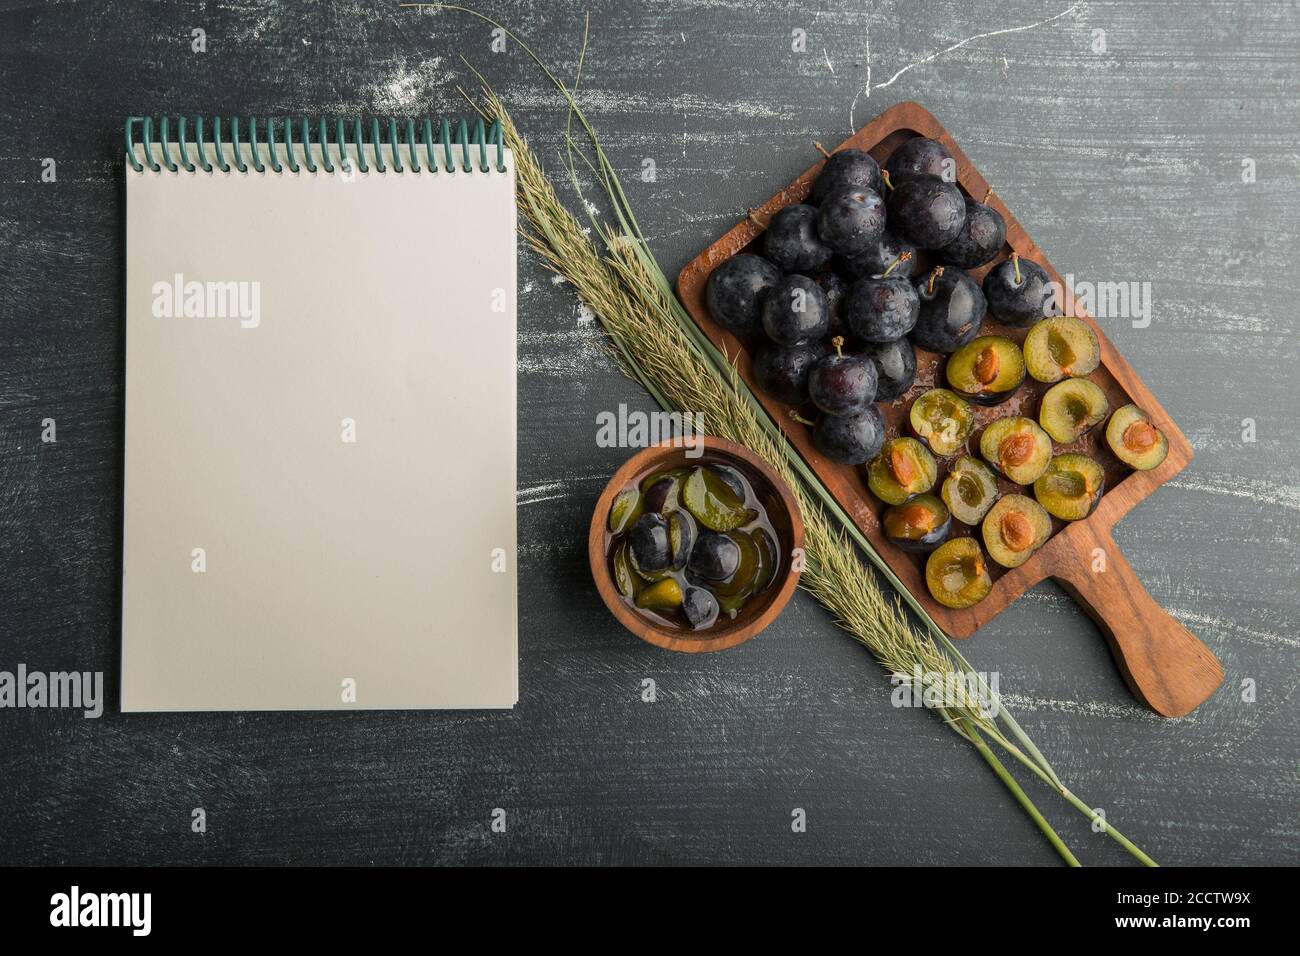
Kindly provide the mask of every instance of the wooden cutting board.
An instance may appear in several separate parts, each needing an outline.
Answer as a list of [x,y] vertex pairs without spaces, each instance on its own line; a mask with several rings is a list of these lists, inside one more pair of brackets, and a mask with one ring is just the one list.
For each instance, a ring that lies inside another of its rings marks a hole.
[[[705,282],[714,268],[740,251],[761,251],[762,224],[787,204],[803,202],[823,164],[819,161],[697,256],[680,273],[677,290],[690,315],[714,345],[735,359],[742,377],[811,468],[929,614],[951,637],[966,638],[1034,585],[1049,577],[1057,580],[1099,625],[1133,694],[1164,716],[1183,716],[1209,697],[1223,680],[1223,670],[1210,649],[1153,601],[1113,540],[1111,530],[1122,515],[1189,464],[1193,453],[1184,435],[1093,320],[1075,305],[1072,311],[1092,327],[1101,346],[1101,365],[1088,377],[1104,390],[1112,410],[1132,402],[1148,412],[1169,441],[1168,456],[1158,468],[1145,472],[1130,470],[1106,447],[1103,424],[1069,446],[1055,445],[1055,454],[1076,450],[1098,460],[1107,475],[1105,493],[1091,517],[1070,523],[1053,519],[1053,536],[1022,567],[1006,570],[988,561],[994,582],[986,598],[967,610],[954,610],[935,603],[924,582],[924,558],[896,548],[884,535],[878,519],[886,506],[869,492],[863,469],[830,462],[813,447],[811,429],[790,419],[790,407],[765,395],[755,380],[747,344],[712,320],[704,301]],[[918,135],[941,141],[957,162],[957,182],[967,195],[983,200],[990,187],[946,130],[919,104],[908,102],[891,107],[837,147],[866,150],[882,164],[900,143]],[[944,357],[918,348],[916,382],[899,400],[881,404],[889,437],[907,434],[906,413],[916,395],[943,382]],[[1007,242],[994,263],[969,272],[977,280],[1013,252],[1042,265],[1058,284],[1063,279],[994,192],[986,201],[1005,218]],[[977,457],[981,428],[996,418],[1020,414],[1036,419],[1040,397],[1050,387],[1029,378],[1011,400],[989,408],[974,405],[978,425],[967,447]],[[1001,325],[987,317],[980,334],[1001,334],[1022,343],[1027,331]],[[977,530],[954,521],[955,534],[979,534]],[[1033,492],[1002,480],[1001,491]],[[940,460],[939,483],[946,473],[947,460]]]

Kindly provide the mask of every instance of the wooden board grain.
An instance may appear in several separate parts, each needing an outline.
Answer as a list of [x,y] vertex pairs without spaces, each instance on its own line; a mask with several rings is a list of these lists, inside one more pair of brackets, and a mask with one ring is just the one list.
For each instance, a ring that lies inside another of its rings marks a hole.
[[[691,315],[713,344],[735,360],[740,374],[793,445],[933,619],[953,637],[967,638],[1032,586],[1051,576],[1067,580],[1076,599],[1103,627],[1125,678],[1136,695],[1165,716],[1183,716],[1204,701],[1222,681],[1222,669],[1210,650],[1151,600],[1111,540],[1109,530],[1126,512],[1191,462],[1192,447],[1166,412],[1088,314],[1075,302],[1070,288],[947,131],[929,111],[916,102],[904,102],[885,110],[835,149],[862,149],[881,162],[910,137],[923,136],[943,143],[957,163],[956,180],[962,191],[991,205],[1006,221],[1006,240],[996,259],[970,273],[978,280],[1012,253],[1042,265],[1065,292],[1064,307],[1090,325],[1101,346],[1101,365],[1087,377],[1103,390],[1112,410],[1133,402],[1146,411],[1168,439],[1169,451],[1161,466],[1145,472],[1126,468],[1107,448],[1100,426],[1069,445],[1055,445],[1055,453],[1082,452],[1103,465],[1107,482],[1099,507],[1085,520],[1067,523],[1054,518],[1051,539],[1022,565],[1009,570],[988,562],[995,581],[985,599],[967,609],[952,609],[936,603],[925,584],[924,557],[897,548],[885,537],[879,521],[886,505],[868,491],[864,468],[832,463],[813,446],[811,429],[791,417],[792,407],[764,393],[755,379],[749,345],[711,319],[704,298],[706,282],[713,269],[742,250],[757,251],[763,223],[782,208],[804,200],[825,161],[814,164],[687,264],[678,277],[678,293]],[[881,404],[889,437],[908,434],[905,414],[915,397],[939,384],[945,357],[917,348],[917,378],[906,394]],[[1013,398],[993,407],[974,406],[978,427],[960,454],[976,447],[981,429],[998,418],[1013,415],[1036,417],[1038,403],[1048,386],[1028,378]],[[988,316],[980,333],[1003,335],[1022,343],[1028,330],[1004,326]],[[955,535],[973,535],[979,532],[954,521]],[[1033,492],[1002,479],[1001,491]],[[939,483],[946,474],[947,461],[940,460]]]

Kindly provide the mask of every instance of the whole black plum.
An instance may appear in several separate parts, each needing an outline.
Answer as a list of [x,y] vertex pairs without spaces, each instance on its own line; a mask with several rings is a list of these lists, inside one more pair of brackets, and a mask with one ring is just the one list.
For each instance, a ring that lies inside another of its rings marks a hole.
[[844,416],[821,415],[813,430],[814,445],[826,457],[838,463],[855,465],[867,462],[878,453],[884,441],[884,419],[876,405],[872,404],[856,415]]
[[943,354],[951,353],[978,335],[986,310],[985,297],[977,283],[963,271],[950,267],[937,266],[930,274],[917,282],[915,286],[920,302],[920,315],[910,335],[915,344],[930,351]]
[[808,380],[808,391],[813,404],[826,415],[844,416],[858,414],[876,399],[877,383],[877,369],[870,359],[856,355],[843,353],[843,337],[834,337],[831,343],[835,351],[821,358],[811,369]]
[[721,264],[709,276],[706,286],[706,304],[714,320],[733,332],[748,335],[755,334],[759,329],[760,314],[762,303],[770,289],[780,281],[782,275],[779,269],[762,257],[749,253],[741,253]]
[[805,204],[791,204],[773,215],[768,224],[764,240],[765,257],[784,272],[808,272],[817,270],[828,262],[834,252],[819,238],[817,230],[818,208]]
[[890,227],[903,239],[922,249],[939,249],[958,237],[964,224],[966,212],[965,197],[956,185],[936,176],[917,174],[897,183],[889,195],[887,206]]
[[827,348],[819,341],[786,348],[774,345],[767,345],[759,351],[754,361],[754,375],[764,392],[780,401],[796,405],[801,404],[808,400],[807,384],[809,372],[815,363],[826,354]]
[[858,186],[846,186],[827,195],[819,208],[818,223],[818,234],[822,241],[836,253],[843,255],[853,255],[868,251],[878,242],[885,229],[886,215],[885,203],[876,191]]
[[991,270],[984,279],[983,288],[989,311],[1000,323],[1019,327],[1027,326],[1050,315],[1055,311],[1055,287],[1045,270],[1034,262],[1022,259],[1014,252],[1011,257]]
[[844,303],[845,322],[854,337],[864,342],[888,342],[907,335],[917,322],[921,305],[916,289],[908,276],[891,274],[857,280],[850,287]]
[[813,185],[810,196],[812,203],[819,204],[831,193],[845,187],[863,187],[881,193],[883,185],[879,165],[868,153],[851,148],[835,152],[827,160]]
[[887,160],[886,167],[891,181],[896,186],[906,178],[916,175],[932,175],[953,183],[956,178],[956,164],[948,150],[940,142],[922,137],[914,137],[898,147]]
[[763,328],[772,341],[787,347],[824,337],[830,326],[830,309],[826,294],[818,283],[804,275],[794,274],[785,277],[770,290],[764,301],[761,314]]
[[1000,213],[984,203],[967,197],[965,201],[966,213],[963,225],[956,238],[938,250],[936,255],[940,262],[966,269],[975,268],[993,259],[1000,252],[1005,240],[1005,222]]
[[864,343],[858,350],[858,354],[871,360],[877,369],[877,386],[876,401],[891,401],[901,396],[911,387],[916,375],[916,358],[914,346],[906,337],[886,342],[876,343]]
[[881,274],[905,254],[910,256],[898,269],[903,275],[914,276],[920,267],[914,246],[898,237],[894,232],[886,228],[877,243],[866,251],[857,255],[837,257],[836,266],[850,279],[870,278]]
[[710,581],[724,581],[737,571],[741,558],[740,548],[737,543],[725,534],[713,531],[704,531],[698,538],[692,551],[688,564],[688,573],[695,578],[700,578]]

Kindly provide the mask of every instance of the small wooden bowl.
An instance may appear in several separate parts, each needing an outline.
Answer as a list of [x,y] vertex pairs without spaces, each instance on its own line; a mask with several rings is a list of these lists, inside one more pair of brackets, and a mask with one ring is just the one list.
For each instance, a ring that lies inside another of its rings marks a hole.
[[[776,618],[793,595],[800,576],[793,566],[793,554],[803,546],[803,523],[794,495],[785,482],[765,461],[743,446],[719,438],[703,437],[703,455],[688,459],[685,448],[671,442],[649,447],[634,455],[614,474],[596,504],[589,531],[589,558],[593,577],[601,597],[615,618],[629,631],[651,644],[674,651],[694,653],[730,648],[754,637]],[[614,581],[608,551],[608,519],[615,495],[655,471],[712,462],[735,466],[747,476],[767,509],[769,519],[777,535],[781,564],[766,590],[747,604],[733,621],[717,624],[695,636],[690,631],[662,626],[643,616],[625,602]]]

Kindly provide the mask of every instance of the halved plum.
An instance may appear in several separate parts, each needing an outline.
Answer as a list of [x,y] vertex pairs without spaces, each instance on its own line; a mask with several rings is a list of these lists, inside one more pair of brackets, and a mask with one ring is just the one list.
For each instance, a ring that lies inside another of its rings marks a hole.
[[1038,381],[1051,384],[1067,377],[1086,377],[1100,364],[1100,350],[1098,340],[1090,327],[1079,318],[1068,316],[1055,316],[1038,321],[1028,332],[1023,347],[1025,363],[1029,374]]
[[1042,397],[1038,417],[1039,423],[1053,440],[1061,444],[1071,443],[1105,420],[1109,410],[1109,404],[1101,388],[1088,379],[1077,378],[1064,380],[1052,386]]
[[1066,521],[1080,520],[1091,514],[1101,497],[1104,487],[1104,471],[1098,463],[1084,454],[1068,453],[1054,457],[1047,470],[1034,484],[1034,494],[1039,503],[1052,515]]
[[1168,452],[1167,438],[1152,422],[1150,416],[1136,405],[1130,404],[1115,410],[1106,429],[1107,443],[1116,456],[1127,465],[1139,470],[1153,470],[1163,462]]
[[635,599],[636,606],[644,609],[655,610],[672,610],[682,606],[683,592],[680,583],[674,578],[670,577],[657,582],[642,590]]
[[751,521],[757,515],[745,507],[745,500],[716,472],[706,467],[696,467],[685,480],[682,486],[681,499],[687,510],[706,528],[722,532],[729,531]]
[[998,493],[997,478],[987,465],[970,455],[961,455],[951,464],[941,489],[942,498],[953,517],[967,525],[974,526],[979,524],[997,499]]
[[1009,416],[990,423],[985,429],[980,440],[980,453],[1001,475],[1018,484],[1031,485],[1048,467],[1052,453],[1052,442],[1048,434],[1033,420],[1022,416]]
[[923,393],[914,400],[909,413],[909,422],[913,431],[929,448],[934,454],[945,457],[960,451],[974,430],[976,422],[973,410],[968,402],[948,389],[934,388]]
[[951,525],[951,515],[946,505],[938,498],[930,494],[918,494],[901,503],[887,508],[882,517],[882,525],[886,536],[892,543],[905,550],[924,553],[931,551],[947,538]]
[[978,543],[973,537],[964,536],[949,540],[941,545],[931,554],[926,563],[926,582],[931,594],[937,602],[948,608],[963,609],[971,607],[986,597],[992,587],[992,581]]
[[985,547],[993,560],[1007,568],[1019,567],[1040,547],[1046,542],[1051,533],[1051,519],[1047,511],[1039,502],[1020,494],[1009,494],[998,500],[983,520],[981,529]]
[[1003,336],[986,335],[978,337],[961,347],[947,359],[946,378],[952,389],[963,397],[982,405],[994,405],[1007,400],[1017,391],[1024,380],[1026,372],[1024,360],[1019,346],[1012,340]]
[[622,491],[616,496],[612,504],[608,522],[610,532],[618,534],[624,531],[640,517],[643,511],[642,494],[636,488],[630,488]]
[[867,465],[868,483],[871,491],[881,500],[890,505],[900,505],[913,495],[929,492],[933,488],[937,475],[937,463],[929,451],[916,438],[900,437],[885,442],[880,451]]

